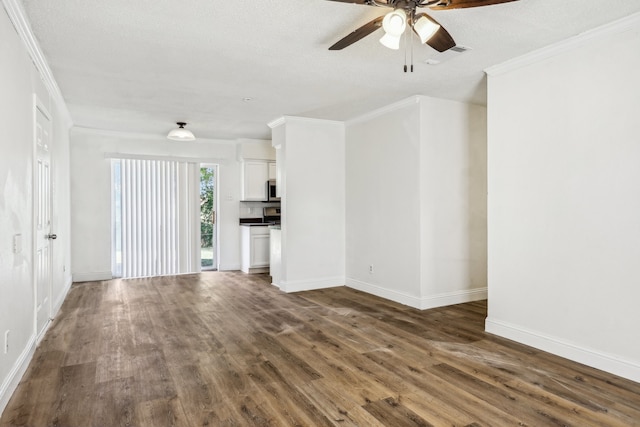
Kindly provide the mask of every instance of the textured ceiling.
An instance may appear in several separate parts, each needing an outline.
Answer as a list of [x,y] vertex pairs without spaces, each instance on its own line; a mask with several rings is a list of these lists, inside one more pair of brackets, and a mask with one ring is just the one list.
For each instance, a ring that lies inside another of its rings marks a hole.
[[484,104],[486,100],[486,84],[483,69],[640,11],[640,0],[524,0],[488,7],[428,12],[446,28],[458,43],[473,50],[434,67],[423,62],[437,53],[429,47],[416,44],[413,49],[415,73],[403,73],[405,50],[391,51],[378,43],[382,30],[341,51],[327,51],[328,47],[357,27],[385,13],[386,9],[322,0],[23,0],[24,9],[67,103],[76,126],[162,135],[168,132],[176,121],[187,121],[195,136],[219,139],[270,138],[269,121],[283,115],[292,115],[343,120],[416,94]]

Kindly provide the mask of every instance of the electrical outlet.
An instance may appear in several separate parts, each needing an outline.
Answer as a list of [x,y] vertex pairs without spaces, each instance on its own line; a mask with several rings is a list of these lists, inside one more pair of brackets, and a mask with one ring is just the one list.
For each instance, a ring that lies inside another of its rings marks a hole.
[[9,350],[9,336],[10,330],[6,330],[4,338],[4,354],[7,354]]
[[369,273],[372,274],[373,274],[374,270],[373,265],[369,265]]

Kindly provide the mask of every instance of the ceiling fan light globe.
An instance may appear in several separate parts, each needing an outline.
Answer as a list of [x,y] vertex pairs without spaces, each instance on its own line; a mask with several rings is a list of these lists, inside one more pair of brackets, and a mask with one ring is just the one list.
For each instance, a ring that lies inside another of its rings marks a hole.
[[186,129],[182,128],[177,128],[172,130],[171,130],[167,136],[168,139],[178,141],[192,141],[196,139],[193,133],[190,131]]
[[434,36],[436,32],[440,29],[440,25],[431,20],[427,16],[423,15],[414,23],[413,28],[417,35],[420,37],[421,43],[425,43]]
[[379,40],[382,45],[390,49],[397,50],[399,50],[401,37],[387,33]]
[[385,32],[388,34],[395,36],[400,36],[405,31],[407,18],[406,13],[402,10],[397,9],[391,12],[390,12],[384,17],[382,25]]

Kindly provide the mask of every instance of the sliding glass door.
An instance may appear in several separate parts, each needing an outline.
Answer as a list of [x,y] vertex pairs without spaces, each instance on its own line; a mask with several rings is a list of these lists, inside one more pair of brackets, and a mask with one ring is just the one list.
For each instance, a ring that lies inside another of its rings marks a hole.
[[198,226],[200,222],[199,190],[200,164],[182,161],[141,159],[113,159],[112,164],[112,272],[115,277],[142,277],[168,275],[196,272],[200,271],[200,231]]
[[201,264],[201,270],[217,270],[217,223],[216,219],[217,209],[217,200],[216,196],[217,184],[217,167],[214,165],[201,165],[200,172],[200,242]]

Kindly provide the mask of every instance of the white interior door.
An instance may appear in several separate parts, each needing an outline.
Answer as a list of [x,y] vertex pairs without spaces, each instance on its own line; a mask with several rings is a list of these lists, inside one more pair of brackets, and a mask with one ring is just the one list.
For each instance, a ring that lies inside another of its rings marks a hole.
[[51,165],[50,157],[51,143],[51,121],[49,115],[36,101],[35,138],[36,157],[34,179],[34,205],[36,229],[35,234],[36,241],[35,248],[35,268],[36,288],[35,292],[36,302],[36,331],[39,336],[45,329],[51,317],[51,279],[52,275],[51,250],[51,240],[55,239],[55,235],[51,234]]

